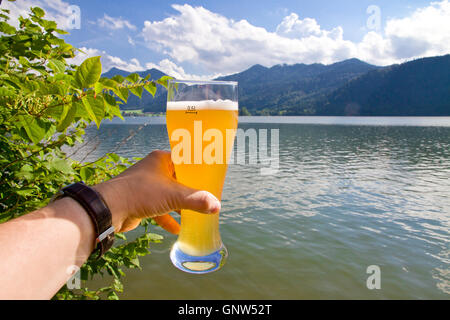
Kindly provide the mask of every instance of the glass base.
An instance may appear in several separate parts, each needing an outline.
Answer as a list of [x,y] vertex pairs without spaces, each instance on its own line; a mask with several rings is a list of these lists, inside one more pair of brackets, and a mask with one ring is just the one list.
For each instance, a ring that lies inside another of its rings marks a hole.
[[185,272],[197,274],[203,274],[212,272],[216,271],[222,267],[226,261],[228,254],[227,248],[223,245],[216,251],[208,255],[204,256],[192,256],[187,254],[180,250],[177,241],[173,246],[170,253],[170,257],[172,262],[174,266],[181,270]]

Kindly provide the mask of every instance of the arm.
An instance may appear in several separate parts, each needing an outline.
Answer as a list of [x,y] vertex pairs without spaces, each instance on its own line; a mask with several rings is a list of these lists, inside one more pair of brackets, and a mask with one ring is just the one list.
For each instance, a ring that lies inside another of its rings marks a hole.
[[[89,216],[77,202],[70,198],[63,198],[43,208],[0,225],[0,299],[49,299],[61,288],[70,277],[68,270],[72,265],[81,266],[87,259],[94,248],[95,233],[93,224]],[[210,214],[217,213],[220,209],[220,202],[211,194],[205,191],[194,190],[176,182],[169,152],[155,151],[117,177],[94,187],[102,195],[111,211],[116,232],[126,232],[138,226],[141,219],[146,217],[172,219],[167,213],[175,210],[188,209]]]

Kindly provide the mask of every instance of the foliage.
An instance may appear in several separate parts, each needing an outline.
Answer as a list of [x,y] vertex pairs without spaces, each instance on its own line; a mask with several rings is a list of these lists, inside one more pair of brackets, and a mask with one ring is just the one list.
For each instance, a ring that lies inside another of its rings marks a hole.
[[219,78],[218,80],[239,81],[239,104],[245,106],[252,115],[313,115],[316,109],[310,110],[311,106],[323,96],[344,85],[350,80],[377,68],[356,59],[351,59],[329,65],[315,64],[278,65],[268,68],[257,64],[243,72]]
[[[144,91],[141,97],[134,96],[130,96],[127,103],[120,105],[120,109],[129,111],[131,110],[140,109],[144,112],[160,113],[166,111],[167,92],[164,86],[157,83],[157,90],[154,96],[148,92]],[[148,76],[150,80],[154,80],[162,78],[167,76],[166,74],[154,68],[145,71],[137,72],[140,77],[144,78]],[[111,78],[117,75],[120,75],[126,77],[131,73],[126,71],[115,68],[114,67],[103,75]]]
[[251,114],[245,106],[241,106],[243,107],[239,107],[239,115],[242,116],[251,116]]
[[[10,220],[47,204],[50,197],[66,184],[82,180],[89,184],[95,184],[119,174],[137,159],[126,159],[113,153],[109,153],[93,162],[85,163],[73,159],[71,152],[77,143],[83,143],[85,130],[93,121],[98,128],[103,119],[122,118],[119,105],[126,102],[130,95],[141,96],[144,90],[154,95],[158,84],[166,85],[167,77],[156,81],[151,81],[136,74],[131,74],[126,77],[118,76],[111,78],[102,77],[100,57],[89,57],[79,66],[69,64],[67,60],[74,57],[76,49],[61,38],[66,32],[57,28],[56,22],[43,19],[45,14],[42,9],[34,7],[28,18],[20,17],[18,29],[8,23],[9,10],[1,9],[0,18],[0,223]],[[123,234],[116,234],[122,240],[99,260],[90,259],[81,269],[81,279],[85,280],[97,274],[110,274],[113,282],[109,286],[94,290],[85,287],[80,290],[69,290],[65,285],[54,298],[61,299],[98,299],[102,298],[117,299],[117,294],[123,290],[120,280],[124,273],[123,268],[140,268],[139,257],[149,254],[149,242],[158,242],[163,237],[147,232],[150,221],[142,222],[146,232],[129,242]]]
[[313,64],[278,65],[268,68],[258,65],[240,73],[220,78],[218,80],[230,80],[239,82],[239,104],[245,106],[252,115],[294,115],[343,116],[450,116],[450,55],[419,59],[394,66],[377,67],[355,59],[351,59],[329,65]]

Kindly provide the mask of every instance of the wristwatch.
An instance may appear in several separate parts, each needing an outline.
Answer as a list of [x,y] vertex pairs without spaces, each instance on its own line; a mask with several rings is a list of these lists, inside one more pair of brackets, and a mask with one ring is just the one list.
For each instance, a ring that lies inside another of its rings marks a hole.
[[96,259],[99,259],[106,251],[110,249],[114,241],[114,228],[112,225],[112,215],[106,203],[100,194],[92,188],[86,185],[82,182],[79,182],[72,184],[65,187],[52,197],[51,202],[55,201],[64,197],[70,197],[79,203],[85,210],[92,220],[95,228],[96,235],[94,252],[98,252]]

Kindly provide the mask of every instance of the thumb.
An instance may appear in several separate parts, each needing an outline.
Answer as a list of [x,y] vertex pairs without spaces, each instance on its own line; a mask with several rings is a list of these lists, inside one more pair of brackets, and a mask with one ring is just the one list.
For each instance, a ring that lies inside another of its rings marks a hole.
[[207,214],[217,213],[220,211],[221,207],[220,201],[211,193],[207,191],[202,191],[191,188],[183,185],[179,183],[177,183],[178,186],[175,198],[175,202],[177,206],[176,210],[177,209],[186,209],[195,211]]

